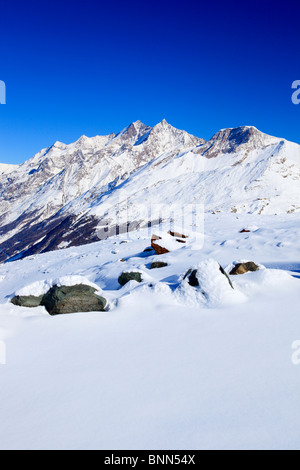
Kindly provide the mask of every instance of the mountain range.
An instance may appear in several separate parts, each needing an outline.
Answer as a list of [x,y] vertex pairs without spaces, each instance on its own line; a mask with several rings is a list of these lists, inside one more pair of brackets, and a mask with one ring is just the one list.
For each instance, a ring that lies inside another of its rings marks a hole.
[[[176,204],[185,205],[202,204],[206,212],[224,212],[240,214],[278,214],[300,212],[300,146],[281,138],[269,136],[250,126],[219,130],[208,142],[176,128],[164,121],[151,128],[139,121],[133,123],[117,134],[90,138],[85,136],[70,145],[58,142],[42,150],[31,159],[20,165],[0,165],[0,261],[13,260],[37,253],[90,243],[128,229],[132,230],[146,225],[145,208]],[[156,223],[162,216],[161,211],[155,214],[155,209],[151,213],[151,222]]]

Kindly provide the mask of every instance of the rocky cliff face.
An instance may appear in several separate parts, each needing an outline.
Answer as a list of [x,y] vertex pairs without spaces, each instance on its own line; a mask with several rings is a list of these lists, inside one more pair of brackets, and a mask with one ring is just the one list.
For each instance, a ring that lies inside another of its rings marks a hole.
[[[0,261],[30,254],[92,242],[119,230],[126,230],[129,222],[133,228],[145,222],[145,211],[137,208],[137,204],[146,208],[153,204],[203,204],[207,211],[219,210],[233,212],[274,213],[300,211],[300,146],[277,138],[268,136],[251,127],[221,130],[207,142],[175,128],[164,120],[152,128],[138,121],[130,125],[120,133],[90,138],[83,136],[73,144],[68,145],[58,142],[51,147],[43,150],[22,165],[0,167]],[[154,221],[162,215],[154,211],[151,216]],[[105,233],[98,227],[105,226]]]
[[231,153],[235,153],[243,150],[247,152],[256,149],[262,148],[270,144],[275,143],[278,139],[259,132],[255,127],[243,126],[232,129],[223,129],[216,133],[208,143],[203,153],[208,158],[212,158],[222,154]]

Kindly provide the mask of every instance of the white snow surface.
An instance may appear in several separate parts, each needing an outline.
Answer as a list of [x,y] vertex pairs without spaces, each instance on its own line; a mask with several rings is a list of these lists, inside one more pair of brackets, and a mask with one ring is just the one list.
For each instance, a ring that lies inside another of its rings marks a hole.
[[[119,214],[119,223],[137,221],[136,215],[144,216],[143,209],[139,215],[137,204],[145,208],[152,204],[165,204],[169,206],[175,202],[183,206],[190,204],[205,204],[205,211],[263,214],[281,214],[300,211],[300,146],[284,139],[269,136],[250,126],[219,131],[208,142],[173,127],[164,120],[152,128],[138,121],[132,124],[116,135],[89,137],[83,136],[75,142],[69,145],[59,142],[42,150],[32,158],[21,165],[14,166],[0,165],[0,199],[1,223],[6,229],[0,239],[1,243],[22,230],[29,220],[34,224],[56,217],[72,215],[78,217],[82,215],[113,218],[115,213]],[[154,209],[153,218],[158,217]]]
[[[292,364],[293,342],[300,339],[300,214],[269,216],[207,214],[205,221],[203,249],[194,249],[191,244],[161,256],[143,250],[150,245],[151,231],[143,230],[85,246],[46,253],[0,266],[0,339],[6,344],[6,365],[0,365],[0,449],[7,449],[256,449],[300,449],[300,367]],[[15,293],[41,293],[54,282],[67,283],[88,283],[98,288],[109,302],[110,311],[49,316],[43,307],[31,309],[14,306],[9,301]],[[232,277],[234,291],[218,269],[218,262],[226,269],[238,260],[251,260],[263,266],[260,271]],[[192,288],[182,279],[188,268],[198,267],[199,281],[210,295],[204,299],[200,288]],[[117,280],[122,271],[140,271],[143,278],[143,283],[130,282],[121,289]],[[159,269],[149,269],[152,261],[165,261],[169,266]],[[255,226],[256,230],[249,233],[239,233],[245,226]]]

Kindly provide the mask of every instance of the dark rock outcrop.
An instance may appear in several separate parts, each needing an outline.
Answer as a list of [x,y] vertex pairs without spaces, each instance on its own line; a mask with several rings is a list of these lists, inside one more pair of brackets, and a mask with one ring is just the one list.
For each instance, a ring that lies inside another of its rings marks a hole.
[[195,269],[196,270],[189,269],[185,275],[184,278],[185,280],[188,276],[188,283],[193,287],[199,287],[199,282],[197,278],[197,270]]
[[124,272],[119,276],[118,281],[121,286],[123,286],[130,281],[133,280],[140,283],[141,281],[142,283],[142,278],[141,273],[137,272]]
[[[197,276],[197,269],[189,269],[185,275],[183,279],[189,278],[188,279],[188,283],[193,287],[198,287],[200,286],[199,283]],[[221,265],[219,265],[219,269],[221,273],[225,276],[231,288],[234,289],[233,285],[229,277]]]
[[183,234],[181,234],[177,232],[170,231],[167,233],[176,238],[181,238],[185,239],[189,237]]
[[64,314],[80,312],[104,311],[107,303],[106,299],[96,294],[95,295],[96,289],[90,286],[78,284],[80,285],[68,286],[54,286],[44,295],[41,303],[46,309],[50,315]]
[[154,249],[156,253],[160,255],[163,254],[169,253],[169,250],[161,246],[160,247],[159,240],[161,240],[161,237],[157,236],[158,235],[153,235],[151,241],[151,245],[152,249]]
[[221,265],[220,266],[220,270],[222,274],[226,277],[232,289],[234,289],[233,285],[228,275]]
[[240,263],[236,264],[232,270],[231,269],[230,275],[237,275],[244,274],[250,271],[250,272],[254,272],[259,270],[259,266],[255,264],[256,263],[249,261],[251,262]]
[[27,307],[32,308],[40,306],[43,298],[43,295],[39,296],[34,296],[31,295],[27,296],[15,296],[11,301],[14,305],[19,306]]
[[158,262],[153,262],[150,267],[150,269],[154,269],[161,268],[168,266],[168,263],[162,262],[156,261]]

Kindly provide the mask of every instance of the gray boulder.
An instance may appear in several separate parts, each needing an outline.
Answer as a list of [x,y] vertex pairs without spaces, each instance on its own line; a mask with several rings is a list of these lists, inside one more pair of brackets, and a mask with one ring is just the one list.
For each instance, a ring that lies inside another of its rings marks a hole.
[[250,262],[240,263],[236,264],[232,270],[231,269],[230,275],[237,275],[244,274],[250,271],[250,272],[254,272],[259,270],[259,266],[257,265],[253,262],[249,261]]
[[93,287],[81,284],[73,286],[54,286],[44,295],[41,303],[46,309],[50,315],[65,314],[80,312],[104,311],[107,303],[106,299],[95,294],[96,290]]
[[43,298],[43,295],[39,296],[35,297],[37,296],[28,295],[30,296],[15,296],[11,301],[14,305],[32,308],[40,306]]
[[158,262],[153,262],[150,267],[150,269],[155,269],[162,268],[168,266],[168,263],[157,261]]

